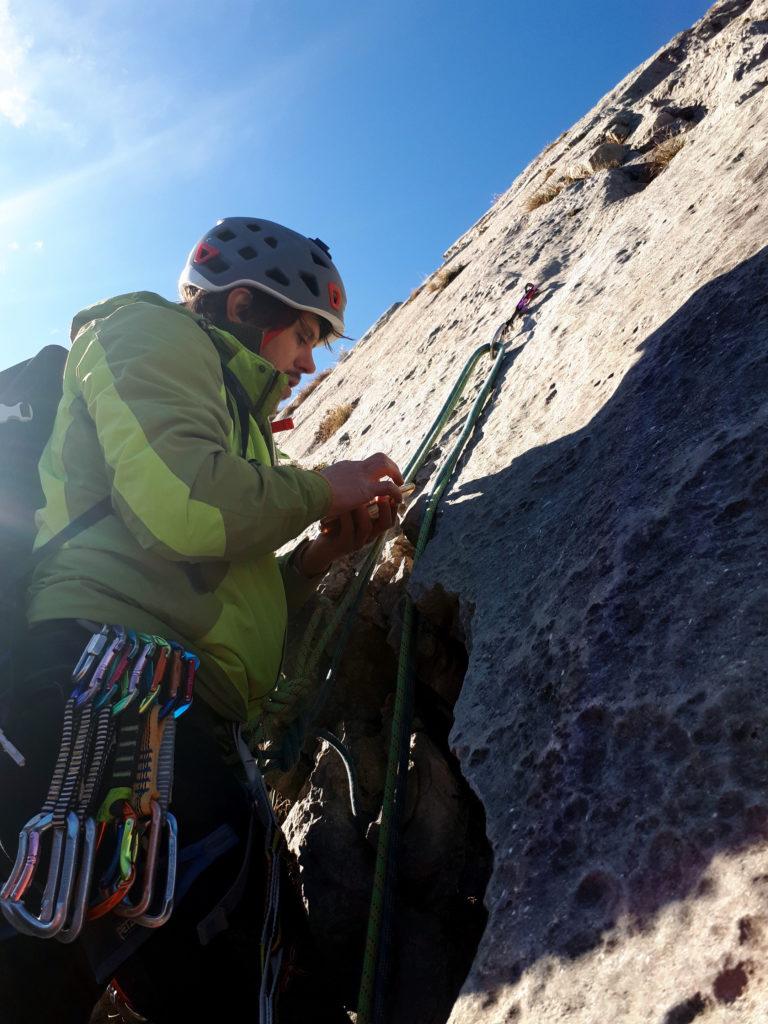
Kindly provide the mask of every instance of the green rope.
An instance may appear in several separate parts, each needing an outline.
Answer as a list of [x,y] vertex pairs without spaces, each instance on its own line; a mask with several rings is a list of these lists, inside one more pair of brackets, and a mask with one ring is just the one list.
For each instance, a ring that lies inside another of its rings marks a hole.
[[[383,1020],[387,951],[386,938],[391,929],[398,832],[397,823],[404,797],[411,729],[413,694],[410,652],[415,622],[415,611],[411,598],[406,596],[394,711],[372,893],[358,1006],[358,1024],[369,1024]],[[407,480],[426,455],[437,433],[448,419],[477,361],[487,353],[495,357],[491,370],[468,415],[460,435],[439,469],[429,492],[426,512],[420,530],[414,556],[414,566],[426,547],[438,505],[495,382],[506,353],[506,348],[501,339],[508,325],[508,320],[497,331],[492,342],[479,347],[470,357],[441,413],[406,471]]]
[[[315,611],[308,625],[290,678],[281,680],[265,699],[262,713],[257,722],[244,735],[264,771],[273,767],[285,772],[296,763],[309,727],[319,711],[332,687],[350,629],[344,629],[337,645],[330,669],[321,687],[317,688],[315,683],[319,664],[323,654],[345,620],[350,628],[373,571],[380,557],[385,541],[382,537],[364,557],[355,575],[322,632],[317,636],[324,615],[331,606],[329,602]],[[487,343],[475,350],[467,360],[457,380],[426,434],[404,470],[404,482],[412,482],[456,407],[478,361],[489,349]]]
[[283,679],[267,696],[264,701],[261,716],[243,735],[251,750],[262,744],[278,743],[293,719],[300,713],[302,703],[312,686],[313,680],[314,659],[311,654],[313,642],[329,606],[328,602],[323,601],[315,609],[305,630],[298,650],[290,679]]

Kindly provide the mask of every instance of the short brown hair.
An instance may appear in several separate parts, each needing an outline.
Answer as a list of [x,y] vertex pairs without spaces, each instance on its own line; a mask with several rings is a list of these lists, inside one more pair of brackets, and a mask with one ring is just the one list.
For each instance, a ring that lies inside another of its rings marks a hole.
[[[283,330],[291,326],[301,318],[302,311],[291,307],[270,295],[257,289],[248,288],[252,303],[242,319],[262,330]],[[186,284],[182,288],[182,304],[195,314],[203,316],[213,324],[223,327],[227,322],[227,301],[232,288],[222,291],[208,291]],[[338,336],[329,321],[318,315],[320,340],[327,343]]]

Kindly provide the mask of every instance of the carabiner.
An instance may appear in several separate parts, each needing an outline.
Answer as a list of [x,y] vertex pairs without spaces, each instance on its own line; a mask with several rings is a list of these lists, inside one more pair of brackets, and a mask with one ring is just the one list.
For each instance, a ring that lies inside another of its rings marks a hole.
[[112,712],[115,716],[125,709],[137,697],[139,684],[147,659],[152,657],[156,645],[152,639],[147,638],[142,634],[138,634],[143,642],[143,646],[130,674],[125,692],[113,707]]
[[[39,839],[40,831],[50,827],[52,823],[52,813],[40,812],[30,819],[20,830],[16,857],[13,867],[0,892],[0,900],[9,899],[23,872],[29,856],[34,856],[36,861],[39,856]],[[35,844],[36,850],[30,851],[30,842]]]
[[84,822],[83,847],[83,853],[75,892],[70,910],[69,920],[65,926],[55,937],[59,942],[70,943],[78,938],[84,923],[90,891],[96,854],[97,825],[94,819],[90,817]]
[[173,710],[176,700],[181,678],[183,656],[185,652],[182,646],[172,641],[171,646],[173,652],[172,659],[171,676],[168,693],[168,698],[162,706],[159,715],[159,721],[164,718]]
[[[39,915],[31,914],[20,900],[28,883],[17,894],[15,890],[10,899],[0,901],[0,910],[11,925],[18,931],[35,937],[48,938],[55,936],[65,925],[70,906],[75,875],[79,842],[80,823],[76,813],[68,811],[65,827],[54,829],[48,878]],[[59,865],[62,870],[59,877]]]
[[195,677],[200,665],[200,661],[198,657],[190,652],[185,651],[182,656],[183,661],[187,663],[187,671],[183,695],[181,704],[173,711],[174,718],[179,718],[182,714],[188,710],[192,703]]
[[162,902],[159,909],[156,913],[146,913],[135,919],[137,924],[149,928],[157,928],[163,926],[169,919],[173,910],[177,868],[178,836],[178,826],[174,815],[168,811],[166,816],[165,827],[167,835],[166,876]]
[[135,870],[135,861],[137,849],[138,832],[136,831],[137,817],[131,808],[130,813],[124,812],[123,828],[120,839],[118,860],[120,877],[124,882]]
[[110,892],[103,896],[102,900],[91,904],[85,914],[86,920],[91,921],[99,918],[107,914],[117,906],[129,891],[135,879],[135,868],[127,880],[122,881]]
[[[134,828],[136,821],[136,814],[132,807],[127,801],[123,801],[121,811],[122,817],[114,822],[116,829],[116,835],[115,846],[110,860],[99,881],[99,888],[103,891],[111,890],[119,884],[119,880],[125,881],[131,872],[135,858],[135,846],[133,841],[135,837]],[[104,834],[104,829],[100,829],[97,844],[98,849]]]
[[161,809],[157,801],[151,800],[151,818],[148,825],[149,838],[144,863],[142,879],[142,896],[136,904],[131,904],[128,895],[114,908],[114,912],[121,917],[130,918],[137,918],[145,914],[152,902],[157,859],[162,828],[162,818]]
[[93,633],[86,645],[72,673],[72,679],[75,684],[82,681],[88,673],[97,657],[101,654],[109,638],[109,626],[105,623],[97,633]]
[[89,682],[86,687],[80,687],[75,699],[75,708],[79,709],[90,701],[101,687],[107,672],[113,661],[124,645],[126,638],[126,632],[120,627],[115,627],[115,637],[107,647],[105,652],[93,673]]
[[136,635],[133,631],[127,630],[126,635],[125,645],[121,651],[119,658],[110,671],[102,694],[96,700],[93,707],[97,710],[109,703],[120,688],[122,678],[125,673],[130,662],[139,650],[139,642]]
[[170,643],[163,638],[155,635],[153,639],[160,652],[155,666],[153,675],[146,695],[141,702],[139,709],[140,713],[144,713],[157,698],[160,691],[160,685],[165,674],[168,660],[172,649]]
[[523,297],[518,302],[516,306],[516,312],[525,312],[532,301],[539,293],[539,289],[534,283],[527,283],[525,286]]
[[42,834],[53,830],[53,834],[46,891],[55,886],[61,855],[63,851],[62,834],[53,824],[53,813],[43,816],[37,826],[27,832],[28,844],[20,871],[16,874],[14,884],[6,896],[5,889],[3,898],[13,902],[20,900],[28,889],[35,875],[40,862],[42,846]]

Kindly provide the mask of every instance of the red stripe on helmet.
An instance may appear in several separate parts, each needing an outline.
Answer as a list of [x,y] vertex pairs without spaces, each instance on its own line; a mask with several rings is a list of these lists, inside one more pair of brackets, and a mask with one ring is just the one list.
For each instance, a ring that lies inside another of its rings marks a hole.
[[220,255],[220,250],[216,247],[206,242],[201,242],[198,246],[192,262],[197,265],[201,265]]

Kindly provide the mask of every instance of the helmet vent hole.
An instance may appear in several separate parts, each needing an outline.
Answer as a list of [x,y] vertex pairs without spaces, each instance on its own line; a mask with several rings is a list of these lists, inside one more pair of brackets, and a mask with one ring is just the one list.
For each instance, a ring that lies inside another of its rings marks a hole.
[[327,261],[316,253],[312,252],[311,254],[313,262],[317,265],[325,269],[329,269],[329,265]]
[[245,260],[250,260],[254,258],[258,255],[257,251],[251,246],[246,246],[238,250],[238,254]]
[[273,249],[276,249],[278,244],[277,239],[271,236],[264,237],[264,242],[268,245]]
[[233,240],[236,236],[234,232],[226,228],[216,233],[216,237],[220,240],[226,242]]
[[262,231],[261,225],[255,222],[249,222],[246,226],[248,230],[255,233]]
[[266,277],[284,286],[289,286],[290,281],[283,271],[278,268],[271,268],[264,273]]
[[309,290],[315,297],[319,297],[320,293],[319,285],[316,276],[302,271],[299,276]]
[[230,268],[230,264],[219,256],[215,256],[206,262],[206,269],[215,274],[222,273]]

